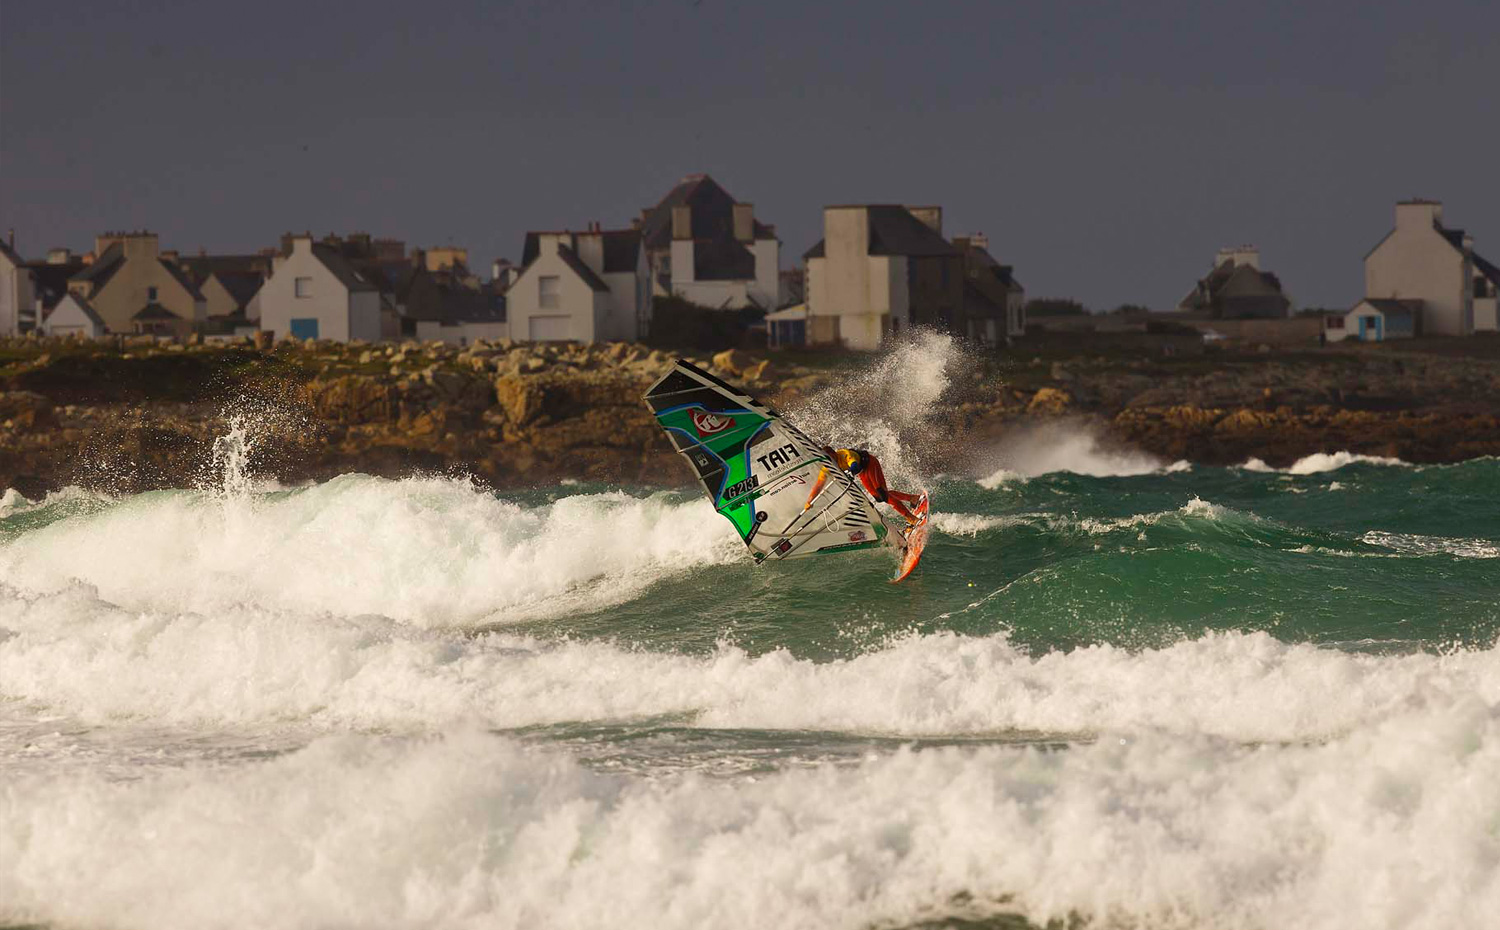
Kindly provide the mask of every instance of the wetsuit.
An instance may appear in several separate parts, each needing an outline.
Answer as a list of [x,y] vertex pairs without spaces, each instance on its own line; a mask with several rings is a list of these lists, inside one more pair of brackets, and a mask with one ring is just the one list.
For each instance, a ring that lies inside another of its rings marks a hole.
[[865,488],[876,501],[889,504],[909,522],[916,523],[917,517],[906,505],[914,505],[920,500],[919,496],[891,490],[886,485],[883,470],[877,457],[866,450],[836,449],[833,456],[841,469],[859,477]]

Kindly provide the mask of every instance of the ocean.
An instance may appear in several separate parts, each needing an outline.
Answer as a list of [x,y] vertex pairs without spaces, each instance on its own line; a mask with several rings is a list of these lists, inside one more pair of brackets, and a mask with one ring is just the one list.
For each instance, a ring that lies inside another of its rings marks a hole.
[[[223,481],[121,498],[71,488],[34,501],[9,491],[0,501],[0,925],[119,928],[306,927],[851,927],[1481,928],[1494,926],[1500,898],[1500,460],[1423,467],[1332,452],[1277,470],[1253,460],[1231,469],[1155,461],[1065,427],[1035,432],[976,474],[921,473],[895,451],[944,386],[939,368],[909,409],[881,406],[882,424],[808,407],[798,421],[883,442],[894,484],[921,482],[933,492],[934,530],[921,568],[897,586],[890,553],[859,553],[756,567],[710,504],[692,492],[566,484],[499,494],[456,477],[346,477],[290,489],[244,475],[241,455],[222,455]],[[890,380],[877,365],[865,387]]]

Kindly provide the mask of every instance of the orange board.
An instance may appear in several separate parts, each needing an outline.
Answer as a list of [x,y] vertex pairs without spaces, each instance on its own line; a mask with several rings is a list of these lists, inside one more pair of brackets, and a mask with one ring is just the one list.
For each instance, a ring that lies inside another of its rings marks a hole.
[[927,540],[929,528],[929,503],[925,492],[921,498],[915,511],[919,521],[910,527],[905,536],[906,543],[897,575],[892,579],[893,583],[902,581],[915,569],[920,561]]

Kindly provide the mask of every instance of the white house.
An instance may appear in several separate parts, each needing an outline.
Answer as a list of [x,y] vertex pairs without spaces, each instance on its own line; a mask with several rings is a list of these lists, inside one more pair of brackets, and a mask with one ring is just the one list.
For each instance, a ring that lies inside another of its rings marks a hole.
[[1392,299],[1421,301],[1421,333],[1428,335],[1469,335],[1477,331],[1494,331],[1497,327],[1497,294],[1500,290],[1500,269],[1473,251],[1473,239],[1463,231],[1443,227],[1441,202],[1410,199],[1396,204],[1395,227],[1365,257],[1365,298],[1369,300]]
[[107,334],[104,320],[81,294],[68,293],[44,316],[40,328],[45,335],[60,337],[69,336],[86,339],[101,339]]
[[0,336],[15,335],[20,332],[23,312],[31,310],[34,300],[31,276],[23,259],[15,252],[10,244],[0,240]]
[[1412,337],[1423,334],[1424,301],[1412,299],[1366,298],[1345,314],[1328,314],[1324,319],[1324,335],[1327,342],[1343,341],[1348,339],[1373,342]]
[[650,321],[649,273],[638,230],[601,230],[595,224],[584,232],[528,232],[523,253],[523,268],[505,293],[510,338],[518,340],[590,342],[639,339],[645,335]]
[[337,249],[304,236],[293,236],[290,253],[277,259],[272,273],[259,290],[260,329],[274,333],[275,339],[285,337],[327,339],[343,342],[358,339],[373,342],[381,340],[381,297],[377,286],[350,265]]
[[805,253],[808,315],[806,332],[809,345],[841,343],[852,349],[875,350],[886,336],[918,324],[946,330],[965,330],[963,256],[941,235],[941,207],[907,207],[896,205],[827,206],[824,210],[824,239]]
[[740,309],[753,306],[771,310],[780,305],[780,244],[773,227],[756,221],[752,204],[738,202],[707,174],[692,174],[683,179],[654,207],[644,211],[640,225],[655,295],[675,296],[702,306],[718,309]]

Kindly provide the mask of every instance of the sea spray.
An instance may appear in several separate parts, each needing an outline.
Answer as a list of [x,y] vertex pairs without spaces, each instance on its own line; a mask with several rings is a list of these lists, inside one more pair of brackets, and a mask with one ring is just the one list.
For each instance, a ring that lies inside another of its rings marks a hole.
[[1010,431],[1002,443],[988,455],[992,470],[978,482],[982,486],[992,490],[1012,481],[1020,481],[1046,474],[1064,472],[1095,477],[1131,477],[1165,470],[1184,471],[1192,467],[1185,460],[1169,464],[1147,453],[1114,445],[1100,436],[1096,428],[1086,423],[1069,421],[1038,425]]
[[928,482],[921,470],[920,449],[923,429],[952,382],[951,371],[965,359],[965,350],[953,336],[919,329],[896,340],[862,368],[785,410],[786,414],[806,433],[836,446],[867,448],[879,457],[892,487],[920,487]]

